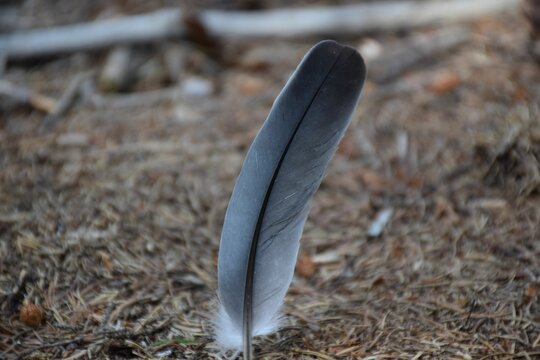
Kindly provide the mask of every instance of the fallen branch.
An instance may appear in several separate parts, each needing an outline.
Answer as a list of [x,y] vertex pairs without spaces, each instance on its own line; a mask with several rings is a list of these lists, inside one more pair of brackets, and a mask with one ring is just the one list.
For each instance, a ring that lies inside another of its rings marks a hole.
[[26,58],[66,52],[95,49],[120,44],[152,41],[175,35],[183,35],[185,29],[181,26],[182,12],[177,9],[165,9],[148,14],[103,20],[87,23],[26,31],[13,33],[8,35],[0,36],[0,53],[6,53],[9,58]]
[[201,13],[201,20],[211,34],[216,36],[233,37],[265,37],[269,36],[294,37],[312,35],[350,35],[376,31],[398,30],[428,25],[438,25],[446,23],[469,20],[517,7],[519,0],[459,0],[437,1],[392,1],[342,6],[281,9],[257,12],[226,12],[210,11]]
[[0,80],[0,98],[2,96],[19,103],[28,104],[37,109],[46,113],[50,113],[54,109],[56,105],[56,100],[52,98],[45,95],[40,94],[30,90],[13,84],[5,80]]
[[[292,37],[316,35],[348,35],[376,31],[396,30],[421,26],[468,20],[488,15],[517,7],[519,0],[474,0],[416,1],[410,0],[328,7],[292,8],[261,11],[235,11],[207,10],[201,11],[195,16],[210,36],[247,38],[266,37]],[[68,52],[101,48],[114,45],[155,41],[173,36],[188,36],[192,31],[193,16],[187,16],[181,9],[162,9],[152,13],[115,19],[101,20],[89,23],[12,33],[8,35],[0,36],[0,53],[5,53],[10,58],[26,58]]]
[[404,72],[420,62],[449,50],[465,42],[470,39],[472,34],[468,29],[461,27],[452,27],[450,28],[441,30],[429,35],[416,35],[412,39],[403,42],[385,51],[380,55],[368,62],[369,68],[369,75],[372,80],[378,83],[383,83],[394,79]]

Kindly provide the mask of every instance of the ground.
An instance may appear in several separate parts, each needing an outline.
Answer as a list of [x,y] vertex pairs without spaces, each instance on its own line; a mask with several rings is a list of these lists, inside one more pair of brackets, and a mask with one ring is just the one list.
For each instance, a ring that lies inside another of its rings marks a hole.
[[[302,237],[299,266],[284,305],[284,327],[276,334],[256,340],[256,354],[263,359],[540,359],[540,128],[539,124],[540,70],[527,54],[525,22],[515,13],[471,23],[473,39],[449,52],[426,60],[396,79],[380,85],[369,79],[352,123],[316,196]],[[303,54],[317,39],[292,40],[229,41],[221,49],[231,61],[216,60],[200,50],[187,72],[212,81],[213,94],[195,97],[180,94],[171,101],[120,102],[117,95],[105,95],[103,104],[80,101],[48,131],[42,131],[43,113],[26,106],[4,106],[0,119],[0,359],[106,358],[225,359],[212,338],[212,320],[216,310],[217,254],[224,211],[246,150],[265,118],[273,100]],[[71,55],[9,66],[3,78],[57,98],[76,75],[101,68],[106,52]],[[368,227],[383,209],[392,209],[392,217],[379,236],[368,237]],[[370,39],[384,45],[400,41],[406,34],[370,34]],[[338,39],[362,49],[367,37]]]

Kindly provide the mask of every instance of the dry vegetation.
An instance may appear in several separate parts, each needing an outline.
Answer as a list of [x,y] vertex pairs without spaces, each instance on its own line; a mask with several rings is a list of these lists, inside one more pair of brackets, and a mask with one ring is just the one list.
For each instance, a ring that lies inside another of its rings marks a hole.
[[[380,85],[368,81],[358,111],[315,199],[302,241],[300,265],[284,306],[285,326],[278,334],[257,341],[256,354],[264,359],[540,359],[540,181],[539,68],[527,55],[525,23],[516,14],[473,23],[473,40],[444,55],[428,60],[393,82]],[[3,104],[0,120],[0,359],[160,358],[199,359],[224,358],[212,340],[211,320],[215,303],[217,253],[223,213],[246,149],[268,112],[271,103],[299,59],[316,39],[301,41],[230,42],[221,49],[227,61],[216,60],[192,47],[183,77],[195,75],[210,79],[215,89],[212,95],[195,97],[175,93],[173,101],[121,102],[118,95],[103,95],[103,102],[80,101],[49,131],[42,131],[43,114],[30,108]],[[42,62],[9,66],[4,78],[58,99],[75,75],[99,69],[105,56],[94,53],[67,56]],[[367,228],[381,209],[393,208],[393,216],[379,237],[367,237]],[[383,45],[399,41],[396,35],[373,35]],[[159,47],[139,49],[144,55],[159,52]],[[360,47],[361,38],[343,40]],[[151,89],[154,85],[142,83],[137,90]]]

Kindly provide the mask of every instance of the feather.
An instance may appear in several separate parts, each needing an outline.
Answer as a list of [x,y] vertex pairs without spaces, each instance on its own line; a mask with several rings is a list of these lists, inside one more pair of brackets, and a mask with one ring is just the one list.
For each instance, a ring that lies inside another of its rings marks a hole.
[[249,150],[233,190],[225,216],[218,257],[218,291],[220,307],[216,323],[217,342],[226,348],[243,349],[245,359],[251,359],[251,337],[268,334],[276,330],[279,325],[279,310],[292,279],[299,248],[299,242],[308,213],[311,198],[320,185],[326,167],[350,122],[350,118],[358,100],[365,78],[365,66],[361,57],[353,48],[341,45],[333,41],[323,41],[313,47],[306,55],[274,103],[268,117]]

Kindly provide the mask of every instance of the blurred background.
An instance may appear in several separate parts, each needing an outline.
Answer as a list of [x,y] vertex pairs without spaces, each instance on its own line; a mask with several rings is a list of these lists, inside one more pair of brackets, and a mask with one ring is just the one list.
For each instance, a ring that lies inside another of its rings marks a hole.
[[273,101],[307,50],[320,40],[330,38],[357,48],[368,64],[368,78],[356,113],[316,197],[305,229],[296,273],[284,307],[287,319],[281,332],[257,341],[256,354],[265,359],[495,359],[536,358],[540,356],[540,196],[540,71],[540,2],[511,0],[293,1],[246,0],[162,1],[114,0],[110,1],[0,1],[0,359],[168,358],[187,359],[225,359],[211,337],[216,298],[218,246],[224,210],[247,149],[268,113]]

